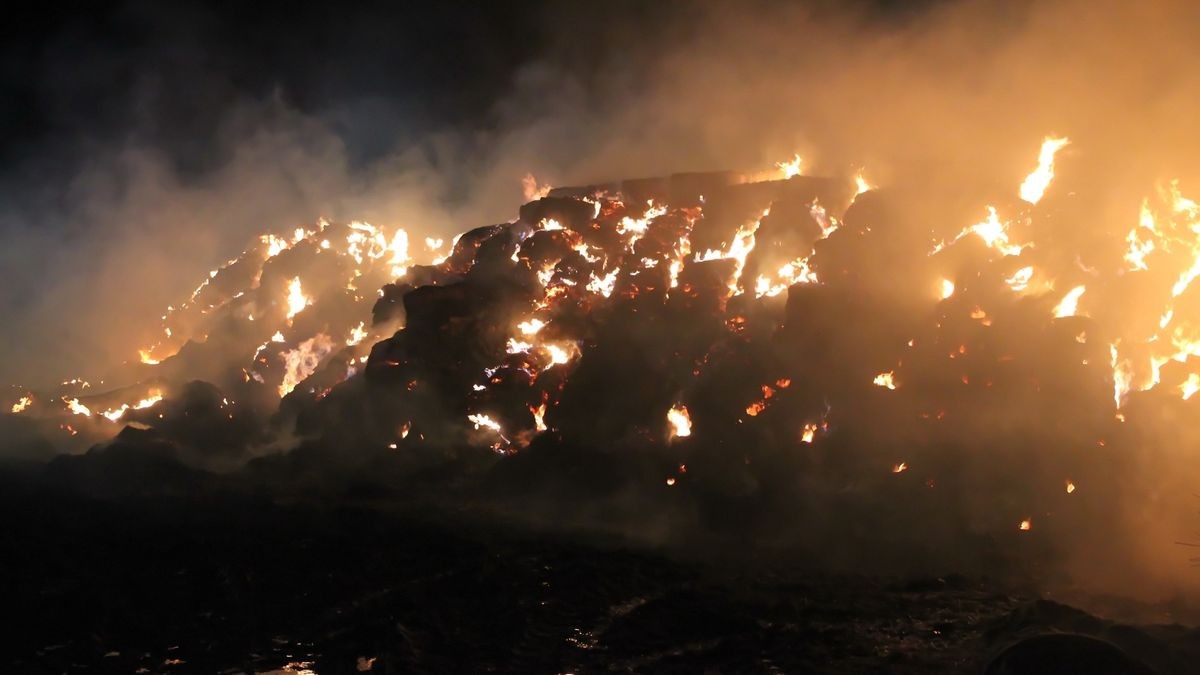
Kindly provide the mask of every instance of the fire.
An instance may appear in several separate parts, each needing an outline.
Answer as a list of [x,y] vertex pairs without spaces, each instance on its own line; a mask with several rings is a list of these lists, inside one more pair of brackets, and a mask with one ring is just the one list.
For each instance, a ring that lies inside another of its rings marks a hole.
[[595,273],[591,273],[590,280],[586,287],[589,292],[601,295],[606,298],[610,297],[615,287],[615,283],[621,268],[616,268],[606,275],[602,277],[597,277]]
[[467,419],[473,424],[475,429],[486,428],[501,433],[502,429],[501,425],[489,416],[485,414],[470,414]]
[[544,421],[544,417],[546,412],[546,403],[543,402],[540,406],[530,408],[535,424],[535,429],[540,432],[548,430]]
[[1071,494],[1076,490],[1076,486],[1072,480],[1069,479],[1065,481],[1065,490],[1067,494]]
[[362,340],[366,338],[369,333],[364,327],[366,322],[360,321],[358,325],[352,329],[350,335],[345,342],[347,346],[353,346],[362,342]]
[[1006,256],[1019,255],[1024,247],[1010,243],[1008,236],[1008,223],[1001,223],[997,211],[993,206],[987,206],[988,218],[972,226],[968,230],[979,236],[988,246],[997,250]]
[[1057,318],[1076,316],[1079,297],[1083,295],[1086,289],[1082,284],[1069,291],[1054,309],[1054,316]]
[[70,400],[63,398],[64,402],[66,403],[67,407],[73,414],[86,416],[89,417],[94,413],[86,406],[80,403],[77,398],[69,399]]
[[856,196],[873,189],[875,187],[869,183],[865,177],[862,170],[859,170],[854,177],[856,188]]
[[[395,278],[401,277],[406,273],[409,260],[408,249],[408,236],[406,231],[402,229],[397,229],[387,249],[392,253],[388,263],[391,267],[391,275]],[[440,247],[441,241],[437,239],[438,247]],[[431,240],[426,238],[426,243],[429,244]]]
[[1187,400],[1198,391],[1200,391],[1200,374],[1192,373],[1187,376],[1187,380],[1178,387],[1183,400]]
[[311,304],[311,300],[304,295],[299,277],[295,277],[288,282],[288,291],[286,299],[288,309],[286,317],[289,321],[296,315]]
[[948,279],[941,279],[941,299],[945,300],[954,294],[955,290],[955,286],[954,282]]
[[1032,528],[1032,523],[1031,519],[1027,518],[1020,522],[1018,527],[1020,531],[1030,531]]
[[11,406],[11,413],[16,414],[21,413],[31,405],[33,401],[33,397],[29,395],[24,395]]
[[1057,153],[1070,142],[1067,138],[1056,138],[1047,136],[1043,141],[1038,158],[1038,167],[1028,175],[1020,187],[1020,198],[1032,204],[1036,204],[1043,196],[1054,177],[1054,160]]
[[907,470],[908,468],[905,462],[901,462],[896,464],[892,467],[892,473],[898,474],[903,472]]
[[518,329],[523,335],[530,336],[536,335],[546,324],[545,322],[535,318],[518,324]]
[[143,409],[149,407],[162,400],[163,396],[159,392],[152,395],[133,404],[123,404],[117,408],[106,411],[101,413],[102,416],[114,422],[121,418],[129,409]]
[[283,359],[285,370],[284,378],[278,388],[279,397],[287,396],[305,379],[315,372],[320,362],[334,350],[334,341],[325,333],[320,333],[298,344],[295,349],[281,352],[279,356]]
[[1144,199],[1141,206],[1139,217],[1139,224],[1129,231],[1126,237],[1128,244],[1128,249],[1124,256],[1130,270],[1148,270],[1149,268],[1146,258],[1156,247],[1155,241],[1162,236],[1150,207],[1148,199]]
[[1005,279],[1007,285],[1015,292],[1021,292],[1027,289],[1035,269],[1031,266],[1027,266],[1018,270],[1011,276]]
[[667,420],[671,427],[671,437],[687,437],[691,435],[692,422],[687,407],[682,405],[676,405],[667,411]]
[[819,428],[817,424],[813,423],[807,423],[802,427],[801,434],[801,441],[808,444],[813,443],[815,435]]
[[801,174],[803,161],[799,154],[794,154],[790,160],[782,162],[777,162],[776,166],[784,178],[787,179]]
[[872,382],[877,386],[884,387],[890,390],[895,390],[896,386],[894,380],[894,371],[888,371],[877,375]]
[[[744,225],[738,230],[729,246],[725,250],[711,249],[695,256],[695,262],[703,262],[718,259],[732,259],[736,261],[735,268],[729,284],[730,294],[737,294],[741,292],[738,286],[738,281],[741,277],[748,256],[755,246],[755,234],[761,222],[761,219]],[[769,208],[763,212],[762,217],[769,215]]]

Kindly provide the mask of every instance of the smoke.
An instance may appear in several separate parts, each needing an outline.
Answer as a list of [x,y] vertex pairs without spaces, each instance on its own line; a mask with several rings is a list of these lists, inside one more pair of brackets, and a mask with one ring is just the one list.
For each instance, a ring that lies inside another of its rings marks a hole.
[[[3,341],[7,346],[0,379],[34,383],[105,371],[151,337],[163,311],[255,236],[327,218],[405,226],[413,237],[442,236],[514,218],[525,171],[559,186],[714,168],[761,169],[798,151],[808,174],[847,175],[864,166],[870,181],[890,188],[887,218],[865,209],[868,222],[890,222],[901,231],[889,244],[899,251],[927,233],[950,236],[981,217],[984,203],[1012,197],[1048,132],[1072,138],[1059,161],[1056,192],[1084,191],[1094,199],[1072,215],[1064,234],[1092,267],[1114,255],[1098,242],[1135,225],[1141,199],[1165,178],[1196,179],[1196,131],[1188,108],[1200,92],[1192,27],[1199,9],[1183,3],[942,2],[901,10],[888,3],[725,3],[548,7],[522,11],[532,49],[498,77],[467,76],[463,87],[503,92],[449,125],[432,124],[409,100],[379,95],[301,104],[288,85],[243,96],[205,79],[201,90],[225,92],[181,152],[177,137],[158,128],[163,106],[133,107],[105,133],[51,149],[82,159],[35,186],[11,173],[3,186]],[[1197,439],[1184,423],[1148,411],[1121,446],[1126,457],[1106,451],[1079,481],[1082,500],[1094,484],[1110,489],[1105,506],[1089,500],[1075,517],[1096,516],[1085,534],[1060,531],[1059,554],[1080,542],[1080,553],[1065,556],[1071,579],[1134,592],[1132,570],[1154,568],[1139,581],[1153,594],[1197,585],[1175,540],[1187,537],[1195,472],[1180,470]],[[764,486],[760,477],[710,447],[706,455],[717,463],[710,502],[665,508],[651,519],[619,488],[603,502],[563,509],[579,522],[641,522],[642,535],[658,540],[681,538],[724,516],[732,495],[769,491],[775,526],[789,528],[808,553],[847,568],[872,548],[869,536],[889,527],[959,547],[950,553],[935,546],[913,568],[939,568],[970,559],[956,533],[922,531],[921,507],[896,510],[908,521],[870,522],[852,537],[843,532],[859,497],[870,490],[847,478],[863,467],[830,455],[826,465],[776,456],[780,477],[810,470],[814,478]],[[1023,401],[991,401],[994,438],[971,438],[971,426],[927,456],[983,484],[991,474],[1004,486],[1060,484],[1066,450],[1078,456],[1085,417],[1070,401],[1108,400],[1104,382],[1083,382],[1051,355],[1036,363],[1071,396],[1053,411],[1033,410]],[[781,361],[819,382],[834,382],[860,346],[875,355],[881,348],[852,328],[836,328],[843,342],[832,347],[797,327],[787,335],[803,348]],[[875,447],[911,462],[922,440],[906,416],[868,403],[857,421],[873,429],[839,428],[838,448]],[[877,267],[863,286],[896,304],[890,319],[926,300],[915,287],[894,283],[929,271]],[[989,493],[956,495],[963,520],[983,531],[999,520],[1012,530],[1012,504],[997,503]],[[552,482],[559,465],[518,458],[490,479],[489,487]],[[600,412],[597,427],[626,425],[627,401]],[[551,491],[527,513],[545,513],[573,496]],[[644,458],[625,471],[659,475],[662,467]],[[1105,570],[1095,564],[1110,530],[1114,544]],[[873,483],[872,503],[904,495]],[[1046,428],[1017,430],[1005,425],[1018,418],[1045,423]],[[892,366],[887,362],[856,365],[868,377]],[[576,460],[599,474],[613,459]],[[307,83],[316,91],[340,91],[316,77]],[[461,74],[449,66],[435,76],[452,83]],[[797,404],[797,413],[821,409],[818,399]],[[620,337],[653,345],[662,335]],[[390,133],[378,127],[410,125],[413,130]],[[834,395],[848,401],[860,393],[850,388]],[[822,350],[822,365],[802,358]],[[803,506],[782,496],[795,489]],[[203,111],[204,95],[189,100]]]

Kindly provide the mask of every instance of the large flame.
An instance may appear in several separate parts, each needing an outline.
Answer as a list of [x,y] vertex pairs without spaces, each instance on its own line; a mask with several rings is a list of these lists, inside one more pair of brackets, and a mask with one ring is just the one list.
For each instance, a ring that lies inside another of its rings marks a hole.
[[1035,204],[1040,201],[1054,177],[1054,163],[1055,155],[1070,142],[1067,138],[1046,137],[1042,144],[1038,158],[1038,167],[1028,175],[1020,187],[1020,197],[1031,204]]

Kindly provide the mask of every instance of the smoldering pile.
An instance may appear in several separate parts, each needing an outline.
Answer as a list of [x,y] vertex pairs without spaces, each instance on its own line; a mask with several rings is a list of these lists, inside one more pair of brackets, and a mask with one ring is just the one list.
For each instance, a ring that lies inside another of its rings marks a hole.
[[[1157,390],[1134,377],[1122,323],[1106,322],[1107,302],[1083,314],[1077,278],[1099,276],[1096,249],[1079,249],[1061,224],[1087,218],[1085,194],[1039,201],[1051,178],[1021,199],[999,198],[978,225],[962,229],[962,215],[848,178],[770,177],[714,172],[556,189],[522,206],[516,221],[469,230],[431,264],[412,264],[403,230],[390,238],[370,225],[322,225],[285,240],[264,236],[261,246],[213,273],[187,304],[167,316],[166,340],[110,378],[110,393],[89,396],[19,391],[5,423],[28,439],[27,448],[61,447],[67,433],[94,442],[112,423],[90,412],[105,409],[125,430],[80,457],[60,458],[49,467],[53,482],[119,491],[109,465],[163,462],[204,472],[204,484],[271,486],[285,494],[390,495],[502,512],[553,527],[590,527],[689,545],[710,538],[811,551],[834,565],[859,565],[866,550],[892,551],[888,563],[968,565],[996,557],[1065,555],[1099,545],[1110,535],[1116,503],[1140,497],[1131,477],[1145,468],[1128,450],[1166,415],[1186,415],[1187,354],[1149,357]],[[177,489],[172,467],[136,479],[137,490]],[[1085,290],[1091,297],[1128,298],[1120,283],[1107,281]],[[1128,274],[1121,282],[1147,285],[1151,277]]]

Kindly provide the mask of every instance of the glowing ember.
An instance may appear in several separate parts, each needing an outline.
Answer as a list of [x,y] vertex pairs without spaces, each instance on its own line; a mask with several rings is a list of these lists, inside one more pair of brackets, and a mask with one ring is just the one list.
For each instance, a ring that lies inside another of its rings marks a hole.
[[894,371],[889,371],[887,372],[881,373],[874,378],[873,383],[877,386],[884,387],[890,390],[895,390],[896,386],[894,380]]
[[1028,175],[1020,187],[1020,198],[1032,204],[1036,204],[1042,197],[1054,177],[1054,160],[1056,153],[1069,143],[1068,138],[1060,138],[1046,137],[1042,144],[1039,154],[1037,168]]
[[1074,482],[1069,479],[1065,481],[1065,490],[1067,494],[1071,494],[1076,490],[1076,486]]
[[897,473],[895,474],[901,473],[907,470],[907,466],[905,462],[901,462],[896,464],[892,467],[892,473]]
[[667,420],[671,427],[671,437],[687,437],[691,435],[691,419],[686,406],[680,405],[675,405],[667,413]]
[[955,285],[953,281],[946,279],[941,279],[941,299],[946,299],[953,295],[955,291]]
[[1021,521],[1019,525],[1019,530],[1024,531],[1031,531],[1032,527],[1031,519],[1026,518]]

